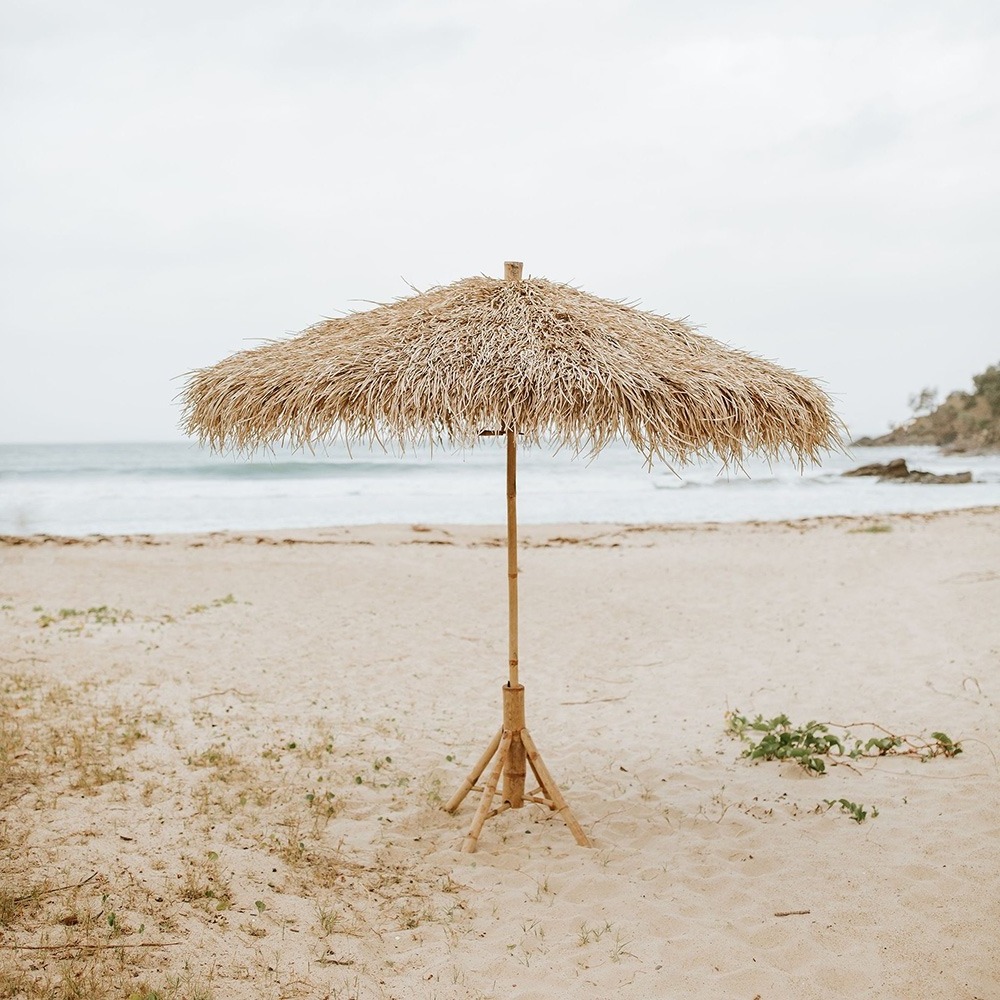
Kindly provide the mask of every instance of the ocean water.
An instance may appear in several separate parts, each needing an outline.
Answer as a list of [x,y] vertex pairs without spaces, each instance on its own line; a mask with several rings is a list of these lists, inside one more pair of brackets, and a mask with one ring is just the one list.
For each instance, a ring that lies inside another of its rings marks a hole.
[[[192,443],[0,445],[0,534],[117,534],[289,528],[382,523],[502,524],[505,514],[505,469],[503,440],[486,439],[474,449],[458,453],[445,448],[413,450],[401,455],[335,445],[317,454],[281,451],[244,458],[216,455]],[[742,471],[707,462],[672,470],[659,465],[647,470],[641,456],[624,444],[613,444],[593,460],[542,447],[519,451],[518,508],[520,523],[600,522],[669,523],[787,519],[836,514],[852,515],[936,510],[1000,504],[1000,456],[943,456],[932,448],[857,448],[849,455],[835,454],[801,472],[791,462],[752,461]],[[905,456],[910,466],[935,472],[973,471],[974,482],[967,485],[926,485],[877,482],[869,478],[843,478],[841,472],[859,465]]]

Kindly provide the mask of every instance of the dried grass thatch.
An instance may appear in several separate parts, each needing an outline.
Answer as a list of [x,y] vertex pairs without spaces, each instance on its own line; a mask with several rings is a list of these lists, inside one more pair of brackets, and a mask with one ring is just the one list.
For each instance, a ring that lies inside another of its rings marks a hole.
[[538,278],[509,281],[477,276],[359,313],[318,323],[294,338],[245,351],[192,374],[184,395],[186,430],[218,448],[248,449],[281,443],[302,447],[331,439],[472,444],[484,430],[516,430],[528,444],[548,438],[581,451],[597,451],[617,436],[631,442],[644,456],[679,461],[710,454],[738,463],[747,453],[789,454],[801,461],[817,459],[820,452],[839,445],[839,425],[826,394],[811,380],[701,335],[683,322],[589,295],[573,287]]

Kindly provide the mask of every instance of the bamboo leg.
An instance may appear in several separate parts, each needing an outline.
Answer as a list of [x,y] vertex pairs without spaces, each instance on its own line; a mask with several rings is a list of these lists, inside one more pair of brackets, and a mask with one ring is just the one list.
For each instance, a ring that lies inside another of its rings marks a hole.
[[468,833],[465,838],[461,850],[466,853],[472,853],[476,850],[479,836],[491,806],[511,742],[513,734],[505,731],[500,742],[496,761],[483,792],[479,807],[474,817]]
[[544,782],[537,770],[534,762],[526,751],[526,756],[527,762],[538,784],[540,792],[547,796]]
[[544,793],[552,802],[556,811],[563,819],[579,845],[585,847],[592,847],[591,843],[560,791],[542,759],[532,738],[525,728],[520,734],[531,767],[543,788]]
[[473,788],[499,747],[503,733],[503,727],[496,734],[479,760],[453,797],[444,807],[447,812],[453,813],[457,810],[468,793]]

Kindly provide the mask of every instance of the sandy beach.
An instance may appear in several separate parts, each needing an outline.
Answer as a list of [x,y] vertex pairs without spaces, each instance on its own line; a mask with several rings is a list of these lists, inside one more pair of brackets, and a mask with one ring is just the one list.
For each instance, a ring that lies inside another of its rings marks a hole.
[[[525,529],[521,554],[521,662],[529,729],[595,848],[579,849],[559,817],[535,805],[488,820],[475,855],[457,851],[476,804],[471,796],[454,817],[441,809],[497,728],[506,669],[506,571],[501,528],[390,527],[97,539],[7,539],[0,549],[0,850],[0,995],[13,997],[264,998],[739,998],[743,1000],[826,997],[985,1000],[1000,995],[1000,766],[1000,508],[934,514],[689,527],[544,526]],[[728,712],[843,725],[858,736],[946,734],[962,744],[958,757],[831,760],[821,777],[788,762],[751,762],[726,726]],[[838,800],[866,810],[859,824]]]

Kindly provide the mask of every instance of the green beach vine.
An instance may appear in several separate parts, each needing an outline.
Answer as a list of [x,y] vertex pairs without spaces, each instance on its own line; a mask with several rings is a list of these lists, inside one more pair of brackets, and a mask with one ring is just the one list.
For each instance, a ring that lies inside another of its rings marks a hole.
[[[934,731],[928,736],[903,735],[894,733],[877,723],[861,722],[847,726],[826,722],[810,721],[802,725],[795,725],[785,713],[766,719],[761,713],[751,718],[736,710],[726,712],[726,727],[729,734],[746,744],[740,756],[757,761],[791,761],[808,773],[819,776],[827,772],[827,762],[836,765],[889,756],[906,756],[925,762],[937,757],[953,758],[962,752],[962,745],[942,731]],[[873,819],[879,814],[876,808],[863,806],[845,799],[826,799],[828,808],[836,805],[858,823],[862,823],[870,814]],[[874,730],[876,734],[867,738],[855,736],[854,730]]]

